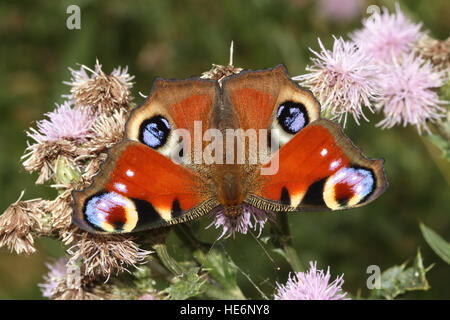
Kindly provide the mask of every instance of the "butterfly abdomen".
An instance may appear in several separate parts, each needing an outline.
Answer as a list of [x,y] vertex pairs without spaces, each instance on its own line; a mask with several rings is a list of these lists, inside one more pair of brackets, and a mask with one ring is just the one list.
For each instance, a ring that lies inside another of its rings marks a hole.
[[217,200],[225,209],[225,214],[229,216],[238,216],[241,212],[241,205],[245,199],[247,195],[243,187],[241,170],[240,166],[234,165],[228,165],[225,164],[221,165],[217,165],[216,170],[217,196]]

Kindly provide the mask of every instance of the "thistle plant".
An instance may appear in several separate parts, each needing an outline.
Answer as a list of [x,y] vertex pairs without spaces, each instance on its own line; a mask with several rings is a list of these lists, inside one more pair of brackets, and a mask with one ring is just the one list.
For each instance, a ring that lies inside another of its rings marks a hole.
[[[117,67],[107,74],[97,60],[93,68],[83,65],[76,69],[70,69],[69,92],[62,95],[65,100],[27,131],[29,142],[21,160],[25,171],[38,174],[35,184],[46,184],[57,191],[55,199],[24,199],[24,193],[0,215],[0,246],[18,254],[32,254],[36,251],[35,238],[42,237],[57,239],[65,248],[67,256],[47,264],[49,270],[39,285],[43,296],[50,299],[136,299],[141,300],[198,298],[203,299],[246,299],[237,279],[238,273],[253,284],[263,299],[338,299],[363,298],[345,291],[343,274],[332,280],[331,267],[325,271],[317,268],[317,262],[311,262],[308,270],[293,244],[287,215],[267,212],[244,206],[242,215],[232,223],[222,211],[213,211],[204,219],[210,219],[209,227],[220,229],[215,243],[205,243],[196,238],[189,224],[124,235],[102,235],[86,233],[71,222],[73,201],[71,192],[88,186],[106,158],[106,151],[123,139],[125,124],[134,105],[131,91],[134,78],[126,68]],[[435,39],[422,30],[422,24],[413,22],[405,16],[398,5],[394,14],[386,9],[363,21],[362,28],[344,37],[334,37],[334,46],[329,50],[318,39],[318,47],[312,48],[311,64],[306,68],[306,73],[292,78],[313,92],[322,105],[322,116],[347,125],[349,114],[358,125],[372,124],[372,113],[380,113],[384,118],[376,126],[382,129],[411,125],[442,150],[443,156],[450,162],[450,112],[448,104],[450,97],[450,42]],[[256,276],[241,269],[225,249],[224,241],[232,241],[237,233],[247,236],[253,236],[264,249],[268,248],[284,257],[291,270],[287,278],[272,281],[273,293],[267,296],[253,280]],[[430,268],[425,268],[419,251],[410,268],[404,264],[387,269],[381,276],[378,287],[369,298],[393,299],[407,291],[428,289],[429,285],[425,276]],[[226,66],[214,64],[211,70],[202,73],[200,77],[219,80],[244,70],[233,65],[231,46],[230,61]],[[426,241],[445,260],[450,256],[448,243],[430,229],[421,225]],[[187,258],[175,258],[165,244],[169,234],[178,238],[187,246]],[[264,236],[270,228],[270,236]]]

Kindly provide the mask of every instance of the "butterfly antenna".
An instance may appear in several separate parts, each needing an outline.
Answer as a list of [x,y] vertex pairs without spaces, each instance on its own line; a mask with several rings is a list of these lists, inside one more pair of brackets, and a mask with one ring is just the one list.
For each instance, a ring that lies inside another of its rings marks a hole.
[[260,294],[263,299],[268,300],[270,300],[258,286],[251,278],[250,275],[243,271],[231,258],[229,254],[225,251],[225,253],[229,260],[233,267],[234,266],[244,277],[248,278],[247,279],[255,288]]
[[255,240],[262,249],[268,258],[271,262],[273,266],[276,271],[280,271],[281,268],[278,266],[274,260],[270,255],[259,239],[256,237],[252,231],[253,230],[249,230],[250,233]]

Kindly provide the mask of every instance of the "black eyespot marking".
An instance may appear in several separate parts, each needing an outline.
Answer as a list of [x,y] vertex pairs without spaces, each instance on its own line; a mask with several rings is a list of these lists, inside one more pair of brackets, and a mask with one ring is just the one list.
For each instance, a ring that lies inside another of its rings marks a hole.
[[136,230],[140,228],[144,228],[149,225],[159,221],[162,218],[154,208],[152,204],[144,200],[132,198],[131,200],[134,202],[139,219],[139,222],[135,229]]
[[173,202],[171,210],[171,217],[174,218],[178,217],[179,216],[183,213],[179,203],[178,199],[175,199]]
[[169,135],[171,128],[169,121],[165,118],[159,115],[153,117],[142,122],[139,131],[139,141],[147,145],[152,148],[157,149],[165,144]]
[[123,231],[123,226],[124,228],[125,223],[120,221],[115,221],[113,225],[116,232],[120,232]]
[[324,199],[323,198],[324,186],[327,179],[328,178],[324,178],[322,179],[317,181],[310,185],[305,195],[302,200],[302,204],[304,205],[321,206],[325,205]]
[[280,201],[282,204],[286,205],[290,205],[291,203],[290,195],[289,192],[286,187],[283,187],[281,192]]
[[278,122],[283,129],[290,134],[294,134],[298,132],[303,128],[309,123],[309,117],[306,108],[302,103],[298,103],[291,101],[284,101],[279,107],[277,111],[277,118]]

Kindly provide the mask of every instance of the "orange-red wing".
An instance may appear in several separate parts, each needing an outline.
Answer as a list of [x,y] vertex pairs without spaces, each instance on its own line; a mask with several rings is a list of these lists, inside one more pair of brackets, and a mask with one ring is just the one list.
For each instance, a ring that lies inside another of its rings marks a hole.
[[[383,170],[383,159],[373,160],[364,157],[344,134],[339,126],[327,120],[320,119],[305,127],[298,133],[274,155],[269,163],[263,166],[263,169],[274,168],[272,175],[263,175],[259,176],[259,182],[247,200],[251,204],[265,209],[277,211],[294,210],[337,210],[364,205],[378,197],[388,185]],[[275,164],[278,157],[278,166]]]
[[238,75],[226,78],[223,82],[223,98],[226,109],[234,109],[229,114],[237,118],[235,123],[236,127],[245,130],[252,128],[256,130],[269,128],[271,123],[271,119],[281,86],[285,84],[285,67],[279,66],[274,68],[261,71],[242,72]]
[[134,141],[124,141],[110,150],[110,155],[92,185],[83,191],[74,192],[75,203],[73,220],[83,229],[96,232],[130,232],[164,226],[189,220],[204,214],[216,206],[215,200],[209,198],[203,193],[202,184],[198,176],[195,172],[172,161],[149,147]]
[[284,66],[280,65],[276,67],[259,71],[245,71],[233,76],[224,79],[222,84],[223,92],[223,100],[225,109],[229,108],[232,109],[231,115],[235,117],[235,126],[244,130],[251,129],[257,130],[262,129],[270,129],[278,108],[283,102],[291,100],[303,103],[306,107],[309,116],[311,121],[316,120],[319,116],[320,106],[311,94],[307,91],[301,88],[294,82],[290,79]]
[[193,94],[190,96],[185,98],[171,106],[170,110],[169,112],[177,126],[177,128],[183,128],[187,129],[190,133],[192,138],[194,136],[194,121],[202,121],[202,134],[208,129],[210,121],[213,104],[213,100],[214,96],[207,94]]
[[155,80],[150,96],[141,106],[133,111],[126,125],[126,137],[129,139],[144,142],[140,137],[143,123],[147,120],[155,116],[162,116],[169,124],[171,130],[166,144],[157,149],[158,152],[171,158],[174,146],[178,142],[180,137],[176,135],[181,134],[180,130],[175,134],[175,129],[179,129],[183,129],[183,134],[188,134],[182,138],[189,142],[192,152],[194,149],[195,134],[202,141],[203,133],[213,125],[214,114],[218,112],[220,95],[219,89],[217,81],[202,79],[171,80],[159,79]]
[[270,128],[271,117],[275,103],[276,97],[268,93],[251,88],[242,88],[235,90],[230,98],[231,102],[235,109],[236,114],[239,120],[239,128],[246,130],[250,128],[257,130]]

